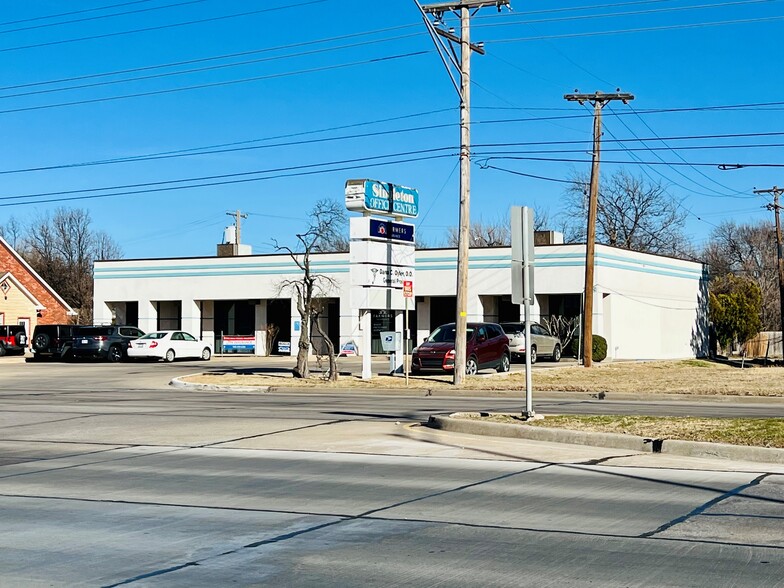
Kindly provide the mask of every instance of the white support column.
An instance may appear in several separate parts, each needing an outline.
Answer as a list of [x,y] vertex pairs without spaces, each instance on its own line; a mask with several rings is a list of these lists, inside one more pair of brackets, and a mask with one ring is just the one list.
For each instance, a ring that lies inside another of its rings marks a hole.
[[158,316],[156,307],[154,302],[149,300],[138,300],[138,328],[147,333],[154,331],[157,329]]
[[395,353],[395,364],[392,371],[395,373],[403,373],[404,347],[403,348],[404,315],[404,311],[395,311],[395,317],[394,328],[395,332],[400,333],[400,346]]
[[201,331],[201,311],[197,302],[193,300],[181,300],[181,326],[182,330],[187,332],[198,338],[199,338]]
[[255,336],[256,340],[255,351],[255,355],[259,356],[263,356],[267,355],[266,344],[267,306],[267,300],[261,300],[259,304],[255,306]]
[[301,318],[297,308],[297,301],[295,297],[291,297],[291,310],[290,331],[291,335],[290,348],[290,356],[297,356],[299,343],[301,332]]
[[413,327],[415,335],[413,346],[415,347],[420,343],[429,335],[430,329],[430,321],[431,297],[424,297],[421,301],[417,302],[417,312],[416,316],[418,324]]
[[362,357],[362,380],[370,380],[372,377],[372,355],[371,348],[372,335],[371,314],[370,310],[360,311],[361,315],[360,319],[362,335],[361,349]]

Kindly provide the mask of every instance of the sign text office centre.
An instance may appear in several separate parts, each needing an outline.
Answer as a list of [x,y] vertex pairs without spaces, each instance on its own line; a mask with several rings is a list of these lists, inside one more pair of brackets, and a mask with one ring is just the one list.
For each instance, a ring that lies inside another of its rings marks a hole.
[[[133,324],[146,331],[179,328],[213,342],[222,335],[254,335],[256,355],[266,355],[267,327],[274,324],[279,330],[271,353],[278,353],[278,342],[287,353],[296,353],[300,318],[291,292],[279,292],[282,281],[295,279],[302,273],[288,254],[101,261],[95,263],[94,321]],[[683,358],[704,355],[707,350],[707,272],[703,264],[672,258],[635,252],[599,245],[597,249],[594,300],[594,332],[608,339],[608,358],[623,359]],[[535,299],[531,314],[534,321],[553,315],[575,316],[579,313],[584,274],[585,245],[554,243],[535,247]],[[416,305],[409,317],[414,341],[421,341],[435,326],[454,321],[457,257],[455,248],[417,250],[414,257]],[[469,261],[468,321],[499,321],[520,320],[520,306],[511,304],[511,247],[471,249]],[[328,292],[321,318],[323,330],[338,346],[353,340],[363,347],[359,313],[352,310],[351,261],[349,253],[313,254],[312,271],[331,277],[335,287]],[[380,331],[394,330],[390,310],[371,310],[373,352],[380,352]],[[322,345],[316,336],[314,346]]]

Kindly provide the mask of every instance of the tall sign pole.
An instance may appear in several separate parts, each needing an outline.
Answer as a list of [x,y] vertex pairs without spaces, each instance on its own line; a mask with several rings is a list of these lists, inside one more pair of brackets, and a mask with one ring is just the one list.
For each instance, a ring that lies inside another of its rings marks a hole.
[[[458,89],[460,100],[460,186],[458,239],[455,360],[453,381],[456,386],[462,384],[465,377],[467,339],[468,271],[470,224],[470,156],[471,151],[470,116],[471,54],[475,51],[484,55],[484,50],[481,45],[472,45],[470,39],[470,19],[472,12],[488,6],[496,7],[500,12],[501,6],[509,6],[509,0],[462,0],[450,2],[443,2],[422,6],[415,0],[423,14],[425,23],[451,76],[450,63],[457,69],[460,77]],[[442,22],[443,15],[448,12],[458,13],[460,19],[461,33],[459,40],[453,33],[437,28]],[[455,59],[450,55],[441,39],[460,45],[460,64],[456,63]],[[427,14],[435,16],[435,22],[431,23],[427,18]]]
[[512,303],[524,305],[524,332],[526,344],[525,367],[526,399],[523,416],[528,419],[535,418],[532,400],[532,369],[530,349],[531,333],[530,325],[531,321],[530,312],[531,305],[534,301],[535,290],[534,285],[534,259],[535,255],[534,240],[534,218],[533,209],[527,207],[511,206],[512,253]]
[[582,344],[583,358],[583,365],[590,368],[592,364],[592,348],[594,285],[596,222],[598,206],[600,152],[601,145],[602,123],[601,117],[603,108],[611,101],[620,100],[625,104],[634,99],[633,94],[623,93],[617,93],[605,94],[601,92],[597,92],[590,94],[573,93],[563,96],[568,101],[575,101],[582,105],[587,101],[594,106],[592,169],[591,171],[586,239],[586,257],[585,270]]
[[782,207],[779,202],[779,198],[784,193],[784,189],[775,186],[771,189],[763,190],[754,190],[755,194],[773,194],[773,203],[766,206],[767,209],[773,211],[775,216],[775,221],[777,248],[777,264],[780,294],[780,305],[782,338],[784,335],[784,246],[782,242],[782,235],[780,219],[780,211]]

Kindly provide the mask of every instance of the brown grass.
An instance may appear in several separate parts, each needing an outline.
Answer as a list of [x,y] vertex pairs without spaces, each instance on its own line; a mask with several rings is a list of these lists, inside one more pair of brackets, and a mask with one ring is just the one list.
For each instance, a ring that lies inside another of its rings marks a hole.
[[[762,396],[784,396],[784,368],[762,368],[740,369],[700,360],[681,360],[634,363],[628,362],[596,364],[590,369],[574,366],[535,370],[533,376],[534,392],[556,391],[598,393],[656,393],[710,395]],[[286,374],[270,375],[227,372],[202,374],[185,378],[187,382],[237,386],[272,386],[276,387],[366,389],[395,388],[406,391],[403,377],[376,376],[369,382],[354,376],[343,376],[333,385],[316,376],[307,380],[295,379]],[[450,376],[442,375],[410,378],[408,389],[437,392],[484,391],[519,391],[525,388],[524,373],[516,373],[506,377],[470,377],[459,391],[452,386]]]
[[724,443],[739,445],[784,448],[784,419],[718,419],[687,417],[611,416],[547,416],[542,420],[525,422],[519,416],[504,414],[492,414],[488,416],[481,416],[477,413],[463,413],[455,417],[554,428],[559,428],[583,431],[616,433],[661,439],[672,439]]

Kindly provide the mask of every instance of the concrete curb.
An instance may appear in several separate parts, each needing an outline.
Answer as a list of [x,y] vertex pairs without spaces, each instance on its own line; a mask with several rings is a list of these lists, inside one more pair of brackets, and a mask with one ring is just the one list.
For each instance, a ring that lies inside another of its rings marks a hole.
[[228,387],[210,384],[204,384],[184,382],[179,376],[169,381],[169,385],[176,388],[198,391],[237,392],[254,392],[265,393],[270,390],[270,386],[232,386]]
[[716,443],[661,439],[651,439],[629,435],[606,433],[588,432],[510,424],[477,421],[446,416],[431,415],[426,425],[432,428],[457,433],[518,438],[557,443],[563,443],[621,449],[626,449],[646,453],[662,453],[690,457],[723,459],[778,464],[784,464],[784,449],[733,445]]
[[623,449],[639,452],[649,453],[653,451],[652,440],[634,436],[611,433],[598,433],[500,423],[478,421],[434,415],[428,419],[427,426],[433,428],[446,431],[460,433],[504,437],[519,438],[540,441]]

